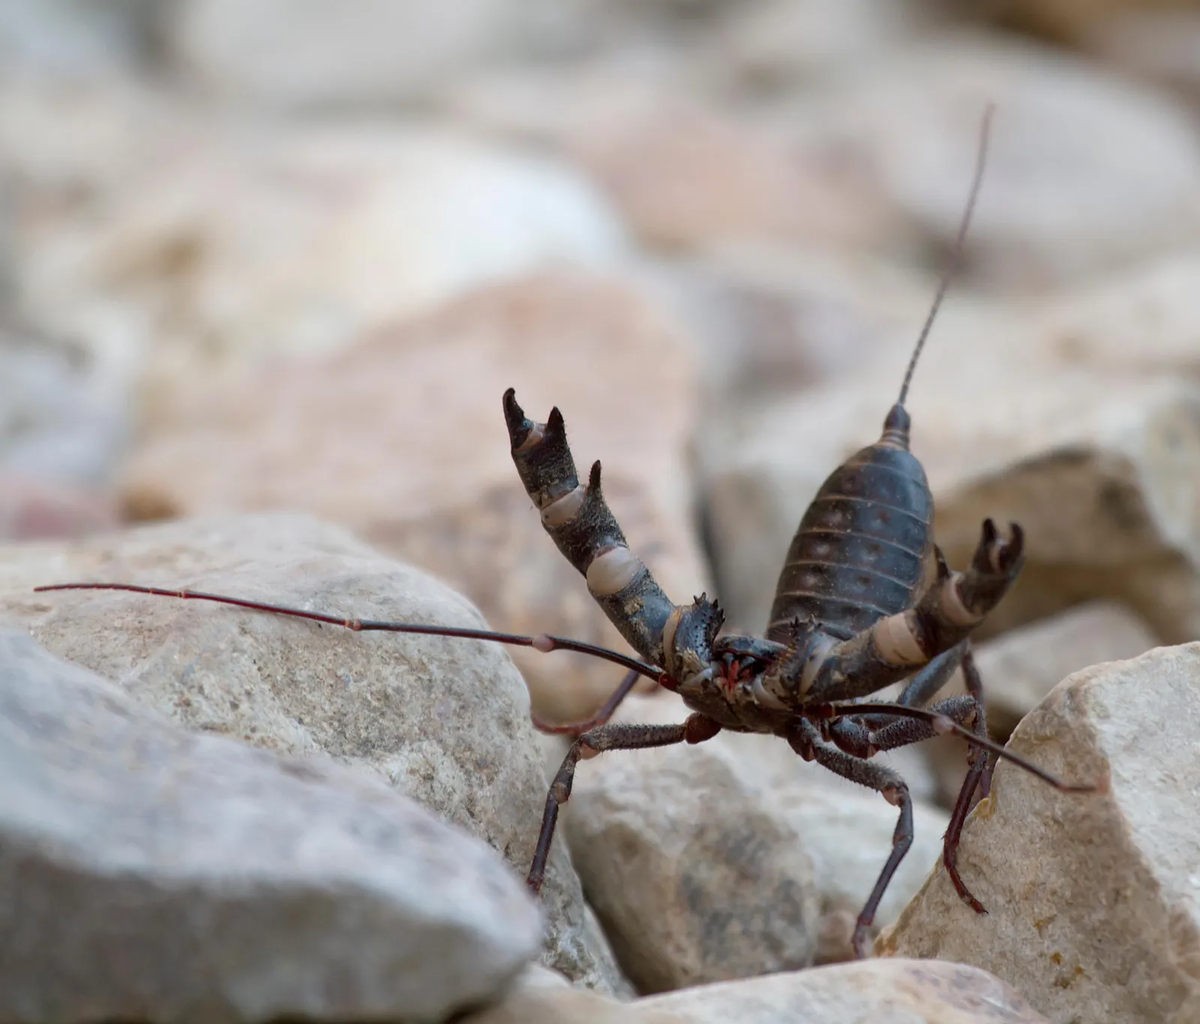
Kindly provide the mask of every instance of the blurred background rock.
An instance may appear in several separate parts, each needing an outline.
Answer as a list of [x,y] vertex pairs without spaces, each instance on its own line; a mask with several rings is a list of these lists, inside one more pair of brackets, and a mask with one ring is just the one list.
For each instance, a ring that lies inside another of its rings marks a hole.
[[[1200,3],[1120,0],[661,0],[657,3],[580,0],[9,0],[0,6],[0,529],[7,539],[88,534],[122,522],[273,509],[316,512],[471,596],[496,628],[559,632],[620,643],[544,535],[509,463],[499,395],[511,384],[533,416],[561,406],[581,462],[603,459],[612,502],[632,541],[678,601],[715,588],[737,626],[759,632],[789,536],[823,475],[878,433],[963,208],[983,105],[999,105],[983,193],[964,264],[913,385],[914,446],[936,489],[941,540],[956,565],[967,557],[982,515],[1022,520],[1030,531],[1030,566],[992,631],[1014,630],[1096,599],[1129,623],[1129,635],[1176,643],[1200,635],[1200,135]],[[537,708],[550,719],[584,716],[618,680],[603,665],[519,658]]]

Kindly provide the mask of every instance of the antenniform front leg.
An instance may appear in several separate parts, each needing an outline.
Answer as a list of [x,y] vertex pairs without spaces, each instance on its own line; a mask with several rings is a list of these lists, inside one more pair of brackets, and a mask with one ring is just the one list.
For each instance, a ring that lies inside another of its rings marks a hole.
[[588,589],[623,637],[647,662],[666,667],[670,652],[664,651],[663,632],[677,607],[664,593],[640,559],[633,554],[602,493],[600,462],[593,464],[587,485],[580,483],[560,411],[555,407],[544,424],[529,420],[516,401],[513,388],[504,393],[504,412],[510,437],[512,457],[527,492],[539,510],[544,528],[570,563],[586,578]]
[[829,639],[799,646],[791,657],[780,662],[763,684],[792,703],[832,702],[863,697],[911,675],[913,671],[965,640],[996,606],[1017,579],[1023,560],[1023,532],[1013,523],[1011,540],[1000,538],[990,518],[983,523],[980,542],[966,573],[951,572],[939,556],[939,577],[914,607],[876,621],[870,628],[845,641]]

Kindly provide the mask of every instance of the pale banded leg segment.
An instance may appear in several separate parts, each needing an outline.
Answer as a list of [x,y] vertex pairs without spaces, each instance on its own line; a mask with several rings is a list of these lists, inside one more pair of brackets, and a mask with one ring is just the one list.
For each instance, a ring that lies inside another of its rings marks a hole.
[[581,484],[566,437],[564,421],[557,407],[552,410],[545,424],[527,419],[511,388],[504,393],[504,412],[510,438],[512,457],[527,492],[539,510],[544,528],[570,563],[586,578],[588,589],[623,637],[648,663],[665,666],[662,632],[676,607],[657,584],[647,567],[633,554],[602,493],[600,462],[594,463],[587,484]]
[[1018,577],[1022,562],[1023,532],[1013,523],[1011,540],[1000,538],[991,519],[984,521],[980,542],[967,572],[959,574],[944,569],[914,607],[882,619],[851,639],[830,644],[812,658],[800,652],[779,670],[784,686],[806,702],[832,702],[864,697],[902,679],[962,642],[997,605]]
[[854,756],[821,739],[813,723],[801,719],[788,739],[794,750],[807,760],[815,760],[826,768],[851,781],[880,792],[886,800],[899,808],[899,817],[893,836],[893,848],[857,920],[853,935],[853,945],[858,958],[866,959],[869,931],[884,893],[896,870],[911,846],[913,837],[912,804],[907,785],[895,770]]

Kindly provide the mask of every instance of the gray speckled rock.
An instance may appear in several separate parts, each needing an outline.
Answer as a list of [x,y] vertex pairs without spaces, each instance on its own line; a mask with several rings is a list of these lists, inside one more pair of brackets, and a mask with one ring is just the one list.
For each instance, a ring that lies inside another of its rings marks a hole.
[[0,927],[0,1019],[12,1022],[136,1019],[213,1024],[301,1016],[311,1019],[434,1019],[500,992],[539,948],[541,916],[519,880],[493,851],[362,773],[316,760],[281,759],[218,736],[196,736],[179,729],[91,672],[54,658],[21,633],[0,631]]
[[[64,544],[25,545],[0,550],[0,614],[20,622],[48,649],[117,681],[129,695],[194,731],[216,732],[289,754],[323,753],[381,775],[399,790],[498,849],[519,874],[528,870],[546,793],[524,683],[503,649],[494,644],[429,637],[362,633],[207,603],[107,592],[31,593],[33,585],[85,578],[183,586],[362,617],[484,626],[476,609],[430,577],[379,554],[342,530],[303,516],[278,514],[184,521]],[[578,981],[607,990],[628,991],[599,929],[586,905],[564,844],[556,844],[543,894],[547,920],[547,963]]]
[[1187,1024],[1200,1019],[1200,789],[1200,643],[1154,650],[1132,660],[1094,666],[1065,678],[1020,724],[1009,741],[1010,748],[1073,782],[1108,781],[1107,793],[1063,794],[1009,764],[998,767],[990,796],[977,805],[963,832],[959,866],[989,914],[978,916],[959,900],[940,864],[876,949],[902,957],[939,957],[983,966],[1020,990],[1056,1024],[1083,1021],[1119,1021],[1123,1024]]

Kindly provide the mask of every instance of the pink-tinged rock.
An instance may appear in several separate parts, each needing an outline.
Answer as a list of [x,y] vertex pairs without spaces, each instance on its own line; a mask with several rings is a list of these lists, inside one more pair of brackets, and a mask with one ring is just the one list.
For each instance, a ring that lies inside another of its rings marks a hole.
[[[693,356],[678,325],[649,295],[618,279],[566,272],[535,275],[473,293],[425,317],[406,321],[367,338],[349,351],[319,360],[273,364],[219,388],[199,388],[156,418],[130,459],[124,482],[125,501],[135,516],[158,517],[234,510],[303,509],[348,526],[382,548],[438,574],[476,601],[496,629],[528,633],[550,632],[626,649],[587,591],[585,582],[546,535],[512,463],[500,398],[510,385],[530,417],[544,421],[553,406],[561,408],[580,472],[602,459],[605,493],[631,544],[678,602],[705,589],[705,571],[693,525],[686,457],[695,400]],[[540,713],[560,720],[584,717],[619,683],[622,671],[590,658],[517,653]]]

